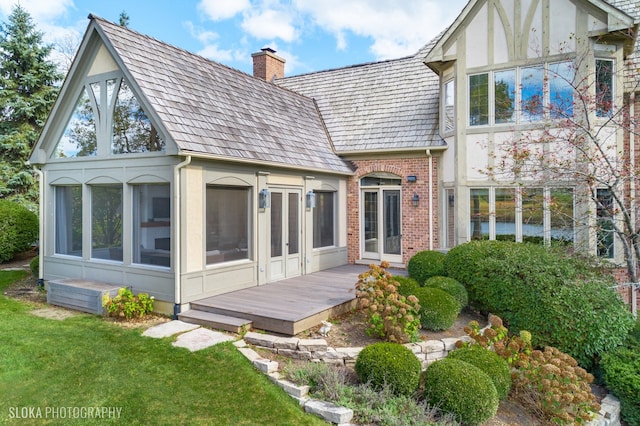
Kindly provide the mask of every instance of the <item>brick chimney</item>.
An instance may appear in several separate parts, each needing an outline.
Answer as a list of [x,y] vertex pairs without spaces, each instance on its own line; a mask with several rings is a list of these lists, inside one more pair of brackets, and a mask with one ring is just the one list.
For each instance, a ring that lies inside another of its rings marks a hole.
[[284,77],[284,68],[285,60],[276,55],[275,54],[275,50],[267,47],[256,53],[252,54],[253,62],[253,76],[263,79],[270,82],[276,79]]

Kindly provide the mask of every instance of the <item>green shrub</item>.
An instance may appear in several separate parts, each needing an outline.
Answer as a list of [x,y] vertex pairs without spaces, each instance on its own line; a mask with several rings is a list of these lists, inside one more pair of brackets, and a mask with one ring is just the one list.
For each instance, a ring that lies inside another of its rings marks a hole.
[[612,278],[591,266],[587,258],[567,257],[558,251],[530,244],[493,241],[474,241],[456,247],[449,251],[444,262],[446,275],[461,282],[468,291],[469,304],[484,312],[490,312],[502,317],[512,331],[517,334],[521,330],[529,330],[534,337],[533,345],[538,347],[551,346],[571,355],[583,366],[589,368],[598,355],[621,344],[633,324],[632,317],[616,292],[611,290]]
[[361,381],[379,389],[388,386],[395,394],[409,396],[413,395],[417,389],[420,381],[421,371],[421,363],[409,348],[399,344],[388,342],[381,342],[367,346],[358,354],[355,365],[355,371]]
[[436,288],[422,287],[417,290],[415,295],[418,299],[420,306],[420,322],[423,327],[427,329],[436,331],[449,329],[453,326],[461,309],[460,305],[453,296],[442,290]]
[[137,318],[141,318],[153,311],[154,297],[149,297],[148,293],[140,293],[134,296],[131,290],[123,287],[118,290],[118,294],[112,299],[107,293],[103,297],[102,303],[106,310],[109,316],[121,319],[124,318],[128,319]]
[[488,375],[492,381],[496,389],[499,400],[505,400],[507,397],[511,388],[511,371],[507,361],[491,350],[484,349],[476,345],[468,347],[462,348],[453,351],[449,353],[448,358],[453,358],[467,362],[477,367]]
[[604,377],[607,388],[611,390],[615,396],[619,398],[621,403],[621,414],[623,419],[630,425],[640,425],[640,353],[637,347],[629,346],[617,348],[603,355],[600,364],[604,372]]
[[436,276],[430,278],[425,281],[424,286],[427,287],[437,288],[446,292],[453,296],[458,302],[462,308],[466,307],[468,303],[468,296],[466,288],[462,284],[456,280],[452,278],[441,276]]
[[427,369],[424,375],[424,395],[429,404],[438,405],[443,411],[451,413],[455,416],[457,421],[463,424],[475,424],[482,423],[492,418],[497,412],[499,401],[496,389],[488,375],[477,367],[464,361],[452,358],[446,358],[433,362]]
[[429,277],[444,275],[443,264],[446,255],[442,252],[426,250],[427,251],[420,251],[410,258],[407,267],[409,277],[414,278],[421,286]]
[[29,266],[31,271],[34,276],[38,277],[39,275],[39,256],[35,256],[30,262]]
[[369,335],[379,337],[391,342],[404,343],[417,340],[420,323],[418,313],[420,308],[417,298],[411,295],[406,297],[398,293],[397,283],[386,270],[389,262],[382,262],[380,266],[371,264],[369,270],[359,275],[359,279],[356,285],[356,296],[359,308],[364,310],[368,316],[369,325],[366,331]]
[[0,262],[8,261],[14,258],[16,254],[23,252],[31,248],[38,238],[39,228],[38,218],[35,214],[26,208],[13,202],[5,200],[0,200]]
[[400,295],[407,297],[411,295],[414,295],[416,291],[420,286],[418,282],[415,279],[404,276],[393,276],[393,280],[394,280],[398,283],[397,290]]

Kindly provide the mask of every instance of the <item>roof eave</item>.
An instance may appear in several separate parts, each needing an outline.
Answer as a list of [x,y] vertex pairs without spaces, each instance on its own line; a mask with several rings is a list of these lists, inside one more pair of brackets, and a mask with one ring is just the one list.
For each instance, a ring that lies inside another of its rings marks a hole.
[[[293,170],[330,174],[349,176],[354,175],[354,171],[343,171],[332,169],[285,164],[273,161],[247,159],[229,156],[206,153],[184,150],[180,150],[176,155],[183,156],[190,156],[193,158],[197,158],[209,160],[213,160],[245,164],[250,165],[259,165],[265,167],[270,167]],[[348,167],[348,166],[345,161],[345,166]]]

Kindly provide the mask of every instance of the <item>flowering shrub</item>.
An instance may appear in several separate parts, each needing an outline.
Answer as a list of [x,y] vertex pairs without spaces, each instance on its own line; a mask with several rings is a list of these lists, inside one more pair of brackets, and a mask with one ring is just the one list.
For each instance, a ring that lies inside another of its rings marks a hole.
[[417,340],[420,326],[419,312],[420,306],[416,297],[411,295],[406,297],[398,293],[398,284],[386,270],[389,266],[388,262],[382,262],[380,266],[371,264],[369,270],[359,275],[359,279],[356,285],[356,295],[360,309],[365,309],[368,314],[369,327],[366,333],[392,342],[403,343]]
[[[593,381],[593,376],[581,367],[573,357],[553,347],[547,347],[543,350],[534,350],[531,345],[532,337],[530,333],[523,330],[519,336],[510,336],[501,319],[496,316],[490,316],[490,327],[481,330],[477,322],[472,321],[464,330],[474,340],[473,344],[493,350],[511,365],[515,397],[548,420],[558,424],[580,424],[588,422],[600,408],[589,386]],[[457,342],[458,348],[465,345],[461,342]]]
[[122,319],[141,318],[153,311],[154,296],[150,296],[146,293],[140,293],[134,296],[130,289],[123,287],[118,290],[118,294],[112,299],[107,293],[103,297],[102,304],[109,316]]

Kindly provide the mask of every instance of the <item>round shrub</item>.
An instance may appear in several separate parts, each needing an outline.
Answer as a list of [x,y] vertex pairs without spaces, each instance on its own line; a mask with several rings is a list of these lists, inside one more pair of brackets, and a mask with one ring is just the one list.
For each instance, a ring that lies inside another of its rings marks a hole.
[[533,244],[495,241],[475,241],[454,247],[448,253],[444,262],[446,275],[457,280],[468,290],[469,304],[483,312],[490,312],[501,317],[514,334],[527,329],[533,336],[533,345],[537,347],[553,346],[573,357],[588,370],[599,355],[621,344],[633,325],[632,316],[616,292],[609,289],[614,283],[612,276],[591,264],[587,259]]
[[457,349],[449,353],[448,358],[459,359],[475,366],[487,374],[492,381],[496,389],[499,400],[505,400],[509,393],[512,384],[510,368],[506,360],[505,360],[493,351],[476,346],[470,346]]
[[415,279],[404,276],[394,276],[393,279],[399,284],[397,288],[398,293],[403,296],[407,297],[411,295],[415,295],[416,290],[420,288],[419,283]]
[[437,288],[448,293],[456,299],[462,308],[466,307],[468,303],[468,294],[466,288],[458,281],[452,278],[441,276],[436,276],[430,278],[425,281],[424,286],[427,287]]
[[0,262],[4,262],[13,259],[16,254],[23,252],[31,248],[38,238],[39,225],[37,216],[32,212],[26,208],[16,203],[5,200],[0,200]]
[[436,288],[426,287],[420,287],[414,295],[417,297],[421,307],[420,312],[420,321],[423,327],[427,329],[436,331],[449,329],[455,322],[461,310],[461,307],[454,297],[442,290]]
[[412,396],[418,388],[421,374],[421,363],[409,348],[399,344],[387,342],[381,342],[367,346],[358,354],[355,365],[355,370],[360,380],[365,383],[369,383],[373,388],[382,389],[386,384],[396,395]]
[[499,401],[496,389],[488,375],[478,368],[464,361],[452,358],[446,358],[430,364],[424,375],[424,395],[428,403],[439,407],[445,412],[451,413],[455,416],[457,421],[463,424],[475,424],[482,423],[492,418],[497,412]]
[[413,278],[422,285],[429,277],[444,275],[443,263],[446,256],[443,252],[425,250],[427,251],[420,251],[410,258],[407,267],[409,277]]
[[39,256],[35,256],[30,262],[29,266],[31,271],[34,276],[38,277],[39,273]]

